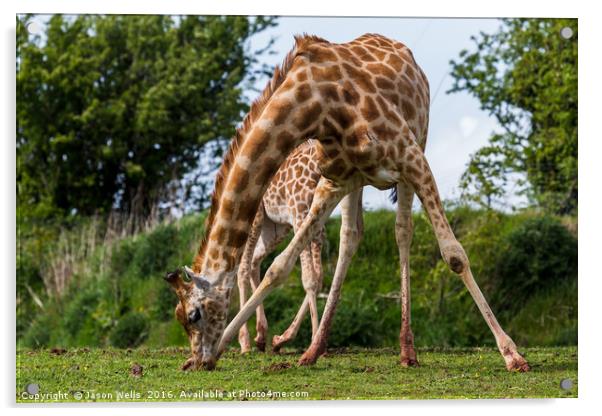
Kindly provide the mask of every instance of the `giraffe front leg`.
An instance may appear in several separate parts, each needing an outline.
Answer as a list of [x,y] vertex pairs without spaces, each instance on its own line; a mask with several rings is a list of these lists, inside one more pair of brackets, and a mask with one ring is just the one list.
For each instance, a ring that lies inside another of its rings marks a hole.
[[[290,230],[290,226],[276,223],[270,220],[268,216],[264,214],[264,221],[259,240],[256,246],[251,268],[251,277],[250,282],[254,293],[260,285],[260,265],[268,253],[272,252],[275,248],[286,236]],[[257,306],[256,313],[257,320],[256,323],[256,333],[255,342],[259,351],[265,352],[265,348],[267,336],[268,325],[264,307],[262,303]]]
[[[265,221],[269,221],[265,215],[263,203],[261,203],[257,210],[243,253],[239,267],[237,277],[239,292],[240,309],[242,309],[247,300],[246,292],[248,283],[253,289],[254,265],[261,262],[262,258],[262,245],[258,243],[262,236]],[[251,351],[251,343],[246,321],[240,328],[238,337],[242,355]]]
[[298,362],[299,365],[310,365],[315,363],[320,355],[326,352],[327,340],[339,297],[341,288],[345,278],[351,260],[359,244],[363,232],[362,211],[361,199],[363,187],[351,193],[344,198],[341,204],[341,224],[339,250],[339,255],[333,280],[326,304],[318,330],[310,346],[304,353]]
[[401,281],[400,301],[401,307],[400,350],[400,364],[405,367],[419,366],[414,345],[414,337],[411,329],[410,286],[410,269],[409,254],[412,238],[413,228],[411,212],[414,193],[410,186],[403,183],[397,184],[397,194],[398,202],[395,229],[396,241],[399,249]]
[[[241,349],[241,354],[249,353],[251,350],[251,344],[250,337],[246,322],[240,327],[238,338]],[[239,294],[240,310],[243,307],[247,300],[246,293],[246,270],[239,270],[238,282]]]
[[311,273],[311,277],[310,281],[304,284],[306,292],[309,297],[309,306],[312,328],[312,340],[316,337],[319,327],[319,317],[317,303],[317,293],[321,290],[323,277],[322,273],[321,254],[321,243],[323,236],[323,230],[321,230],[319,236],[317,236],[308,248],[307,247]]
[[[254,340],[258,350],[265,353],[266,342],[268,326],[267,319],[264,308],[261,302],[256,309],[256,336]],[[253,292],[256,290],[260,283],[259,274],[259,265],[264,257],[261,257],[261,260],[253,262],[252,276],[251,283]]]
[[496,340],[497,346],[505,361],[507,370],[523,372],[529,371],[530,367],[525,359],[518,353],[516,345],[508,335],[504,332],[473,277],[468,258],[463,248],[455,237],[447,220],[439,195],[435,181],[427,161],[422,151],[417,146],[413,146],[405,151],[406,155],[413,155],[412,160],[406,160],[404,173],[407,179],[413,186],[427,213],[435,232],[443,259],[454,273],[459,275],[467,288],[493,334]]

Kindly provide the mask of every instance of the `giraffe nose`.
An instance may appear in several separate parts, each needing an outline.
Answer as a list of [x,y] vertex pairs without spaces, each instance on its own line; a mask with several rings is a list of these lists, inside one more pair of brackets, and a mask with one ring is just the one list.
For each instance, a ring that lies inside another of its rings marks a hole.
[[188,314],[188,319],[189,323],[195,323],[200,320],[201,316],[201,314],[199,308],[194,308],[194,310]]

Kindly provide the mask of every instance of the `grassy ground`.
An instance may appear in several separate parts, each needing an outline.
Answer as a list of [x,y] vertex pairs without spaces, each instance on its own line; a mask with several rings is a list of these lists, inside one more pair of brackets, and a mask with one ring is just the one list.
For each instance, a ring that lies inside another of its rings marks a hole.
[[[397,363],[397,352],[392,349],[350,349],[331,351],[313,367],[297,367],[298,352],[278,355],[254,353],[242,356],[233,350],[224,355],[213,372],[183,372],[178,369],[185,359],[186,350],[176,348],[156,350],[141,349],[133,350],[92,349],[17,351],[17,402],[30,403],[37,398],[23,393],[29,383],[29,391],[37,390],[30,383],[39,385],[38,401],[150,401],[252,400],[389,399],[479,398],[577,397],[577,347],[558,348],[531,348],[523,351],[533,370],[528,373],[510,373],[505,370],[502,359],[496,350],[483,348],[473,349],[419,350],[418,354],[421,364],[420,368],[401,368]],[[570,379],[574,385],[568,390],[560,389],[561,379]],[[293,392],[293,396],[283,398],[280,392]]]

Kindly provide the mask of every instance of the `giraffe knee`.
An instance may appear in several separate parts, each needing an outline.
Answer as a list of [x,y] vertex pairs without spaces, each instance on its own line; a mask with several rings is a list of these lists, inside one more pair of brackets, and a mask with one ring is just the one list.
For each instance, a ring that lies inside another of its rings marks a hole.
[[445,261],[453,272],[460,274],[469,268],[469,261],[467,256],[463,248],[459,243],[455,242],[455,243],[442,247],[442,255]]
[[465,264],[460,257],[452,256],[449,260],[449,265],[452,270],[456,273],[460,274],[465,268]]
[[264,280],[269,287],[278,286],[284,282],[287,276],[286,275],[285,265],[284,265],[282,260],[277,257],[269,268],[265,275]]

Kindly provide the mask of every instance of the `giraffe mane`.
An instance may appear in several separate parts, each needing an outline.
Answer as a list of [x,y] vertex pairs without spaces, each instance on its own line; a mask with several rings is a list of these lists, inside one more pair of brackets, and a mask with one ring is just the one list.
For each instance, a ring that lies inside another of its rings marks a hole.
[[259,118],[273,94],[284,81],[296,58],[304,48],[313,43],[330,43],[326,40],[314,35],[308,35],[304,33],[303,35],[294,35],[295,45],[287,54],[281,65],[275,67],[273,75],[264,88],[260,96],[253,101],[249,111],[243,120],[242,124],[237,128],[222,162],[215,179],[214,189],[211,198],[210,210],[205,222],[205,232],[196,256],[195,257],[192,268],[195,273],[200,273],[210,233],[220,206],[220,201],[228,175],[233,165],[239,150],[242,146],[248,133],[255,121]]

